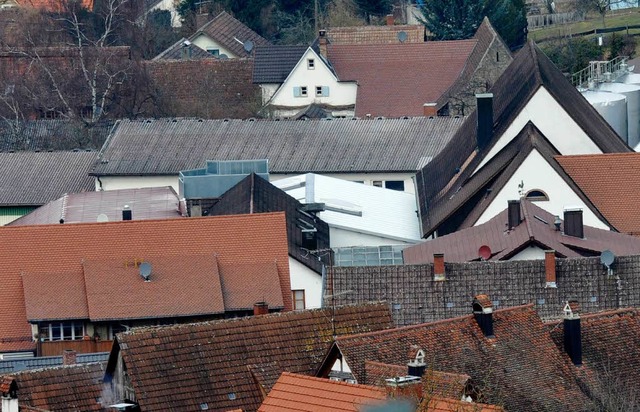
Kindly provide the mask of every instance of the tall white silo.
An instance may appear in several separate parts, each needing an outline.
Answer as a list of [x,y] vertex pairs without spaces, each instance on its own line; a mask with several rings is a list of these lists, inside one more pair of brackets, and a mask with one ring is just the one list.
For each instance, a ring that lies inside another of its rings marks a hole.
[[620,94],[605,92],[599,92],[588,90],[581,93],[603,118],[609,123],[616,133],[620,136],[623,141],[627,142],[628,136],[626,97]]
[[628,134],[628,138],[627,142],[629,146],[633,147],[640,143],[640,85],[616,83],[602,83],[598,89],[598,91],[602,91],[624,95],[627,99],[627,112]]

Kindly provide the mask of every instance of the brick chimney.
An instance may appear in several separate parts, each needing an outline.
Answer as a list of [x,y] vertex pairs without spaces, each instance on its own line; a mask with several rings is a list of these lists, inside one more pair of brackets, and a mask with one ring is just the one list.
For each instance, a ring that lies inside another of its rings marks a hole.
[[564,235],[580,238],[584,238],[583,219],[583,212],[581,208],[566,208],[564,211]]
[[493,310],[492,303],[489,298],[487,294],[480,294],[475,297],[472,304],[473,312],[475,318],[485,337],[494,337],[493,326],[493,321],[492,316]]
[[519,225],[521,221],[521,207],[520,200],[508,200],[508,227],[510,231]]
[[256,302],[254,305],[254,316],[269,314],[269,308],[267,303],[265,302]]
[[423,112],[425,117],[428,117],[437,116],[437,103],[424,103],[423,106]]
[[554,250],[545,250],[545,270],[546,288],[557,288],[556,279],[556,258]]
[[328,42],[326,35],[326,30],[319,30],[319,49],[321,56],[328,60],[327,44]]
[[484,93],[482,94],[476,94],[477,106],[476,110],[477,116],[477,146],[478,150],[482,150],[488,146],[492,138],[493,132],[493,93]]
[[564,319],[563,323],[564,331],[564,347],[565,351],[569,356],[574,365],[582,365],[581,326],[579,312],[579,305],[577,301],[572,300],[567,302],[563,310],[564,312]]
[[389,26],[393,26],[395,23],[395,19],[393,14],[387,14],[385,18],[386,20],[386,25]]
[[67,366],[70,365],[75,365],[77,360],[77,354],[75,350],[71,350],[67,349],[63,351],[62,355],[63,365]]
[[434,254],[433,265],[434,281],[445,281],[445,268],[444,253],[438,253]]

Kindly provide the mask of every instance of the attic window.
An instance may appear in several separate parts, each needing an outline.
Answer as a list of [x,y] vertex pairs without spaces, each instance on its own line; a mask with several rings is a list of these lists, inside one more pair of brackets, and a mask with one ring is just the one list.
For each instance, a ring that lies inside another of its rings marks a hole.
[[547,194],[543,191],[539,189],[532,189],[526,193],[525,198],[530,201],[549,201],[549,198]]
[[206,48],[207,52],[214,56],[218,57],[220,54],[220,50],[216,48]]
[[315,68],[315,60],[311,58],[309,59],[307,59],[307,68],[310,70],[314,70]]
[[308,90],[307,86],[300,86],[296,87],[293,87],[293,91],[294,97],[307,97],[308,95]]

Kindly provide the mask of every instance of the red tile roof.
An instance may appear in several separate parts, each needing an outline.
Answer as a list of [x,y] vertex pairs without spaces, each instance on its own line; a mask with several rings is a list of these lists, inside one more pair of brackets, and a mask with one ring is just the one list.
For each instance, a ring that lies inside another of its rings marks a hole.
[[284,371],[258,410],[260,412],[312,411],[317,412],[348,411],[356,412],[361,410],[361,406],[379,404],[386,399],[386,393],[383,389],[372,386],[333,381],[323,378],[318,378],[285,372]]
[[[0,282],[3,286],[3,315],[0,319],[0,351],[25,350],[34,349],[25,305],[21,273],[28,277],[33,273],[42,274],[83,273],[83,262],[92,267],[90,262],[115,260],[121,262],[160,256],[173,257],[216,254],[216,258],[220,265],[267,263],[271,265],[275,262],[282,297],[275,301],[283,303],[286,310],[292,309],[288,261],[288,253],[284,213],[272,213],[199,218],[116,222],[85,224],[7,227],[0,228],[0,259],[3,263],[0,267]],[[178,286],[200,287],[196,273],[185,273],[186,282]],[[263,274],[268,272],[250,273],[255,277],[245,280],[254,285],[263,285],[261,278],[270,279]],[[203,301],[199,291],[192,291],[194,298]],[[31,283],[29,278],[26,284],[28,297]],[[267,303],[276,296],[263,296]],[[47,283],[55,283],[55,278],[47,277]],[[122,267],[117,275],[126,276]],[[139,276],[132,274],[136,282]],[[161,292],[160,296],[167,296],[165,292]]]
[[[474,382],[482,383],[483,402],[502,405],[508,410],[546,411],[551,410],[583,410],[592,405],[590,400],[580,389],[568,357],[559,352],[544,325],[531,305],[509,308],[493,312],[494,338],[486,338],[472,315],[430,323],[350,336],[339,336],[336,340],[336,346],[359,383],[365,383],[365,361],[375,361],[396,364],[406,364],[407,348],[416,345],[425,351],[427,367],[435,370],[468,374]],[[333,363],[330,357],[326,362]]]
[[553,215],[529,201],[521,200],[522,222],[512,230],[507,230],[508,208],[485,223],[465,229],[421,243],[403,250],[404,264],[432,263],[434,253],[444,253],[446,262],[461,262],[479,260],[479,248],[484,245],[489,246],[492,254],[489,260],[507,260],[529,245],[555,250],[559,257],[575,257],[599,255],[603,250],[610,250],[617,255],[631,255],[640,253],[640,240],[631,236],[607,230],[584,226],[584,238],[563,235],[563,231],[555,230]]
[[[39,370],[20,372],[10,375],[17,383],[18,388],[17,392],[20,410],[57,411],[104,411],[108,410],[101,403],[105,395],[103,381],[105,365],[101,363],[66,366]],[[110,400],[104,399],[105,403]]]
[[609,154],[561,156],[554,157],[565,171],[607,220],[611,224],[620,232],[640,236],[640,215],[637,211],[640,200],[640,180],[639,176],[640,164],[640,153],[611,153]]
[[[60,0],[14,0],[19,6],[24,7],[30,7],[47,11],[52,12],[61,12],[66,10],[67,2]],[[94,3],[93,0],[82,0],[78,3],[80,3],[82,7],[88,10],[93,10]]]
[[374,116],[398,117],[405,116],[424,116],[424,103],[434,103],[441,97],[460,75],[478,40],[467,40],[377,45],[328,45],[328,57],[340,81],[358,81],[355,116],[363,117],[367,114]]
[[[337,308],[334,313],[331,309],[280,313],[239,319],[155,328],[134,329],[117,335],[117,343],[109,361],[108,373],[115,373],[116,360],[121,356],[137,400],[142,410],[198,410],[200,403],[208,403],[209,407],[224,411],[232,409],[256,410],[263,401],[263,391],[269,390],[269,376],[286,371],[313,376],[333,341],[333,336],[379,330],[391,327],[392,322],[389,307],[385,303]],[[253,375],[257,369],[264,378],[256,382]]]

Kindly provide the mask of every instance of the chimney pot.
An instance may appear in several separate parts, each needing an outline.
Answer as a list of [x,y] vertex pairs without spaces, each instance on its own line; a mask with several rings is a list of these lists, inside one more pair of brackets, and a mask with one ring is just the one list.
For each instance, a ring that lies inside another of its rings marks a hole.
[[436,109],[437,104],[435,103],[426,103],[424,104],[423,105],[423,112],[425,117],[437,116],[437,107]]
[[473,300],[472,306],[474,315],[475,318],[485,337],[494,337],[493,326],[493,321],[492,317],[493,307],[492,303],[487,294],[482,294],[476,296]]
[[581,208],[566,208],[564,211],[564,235],[580,238],[584,238],[583,219],[583,212]]
[[74,365],[76,364],[77,354],[75,350],[71,350],[68,349],[64,350],[62,355],[63,359],[63,365],[67,366],[68,365]]
[[129,206],[125,204],[122,213],[122,219],[123,221],[127,221],[132,220],[132,212]]
[[577,301],[573,300],[572,301],[568,301],[564,308],[564,318],[563,322],[564,334],[564,347],[565,351],[569,356],[574,365],[582,365],[581,326],[579,312],[579,305]]
[[488,146],[492,138],[493,130],[493,93],[484,93],[482,94],[476,94],[477,108],[476,106],[477,122],[477,144],[478,150],[482,150]]
[[265,302],[256,302],[254,305],[254,316],[269,314],[269,308],[267,303]]
[[386,24],[389,26],[393,26],[395,23],[394,15],[392,14],[387,14],[386,17]]
[[434,254],[433,265],[434,281],[443,281],[446,279],[445,274],[445,268],[444,253],[438,253]]
[[545,250],[545,268],[546,288],[557,288],[556,279],[556,259],[554,250]]
[[520,200],[508,200],[508,226],[509,230],[513,229],[519,225],[521,221],[521,215]]

